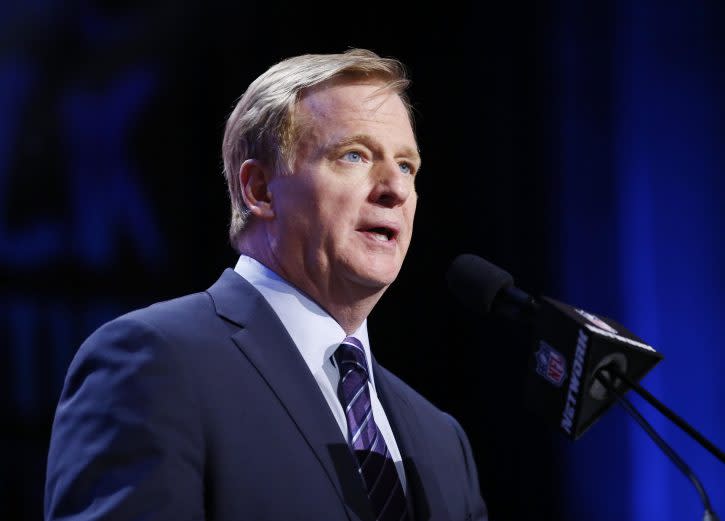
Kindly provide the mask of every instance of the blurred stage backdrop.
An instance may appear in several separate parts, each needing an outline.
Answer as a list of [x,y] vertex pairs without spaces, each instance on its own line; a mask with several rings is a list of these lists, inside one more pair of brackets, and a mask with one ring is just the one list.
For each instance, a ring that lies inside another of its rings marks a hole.
[[[524,334],[492,320],[479,320],[461,308],[445,289],[444,272],[457,253],[474,252],[511,271],[520,286],[619,320],[663,353],[666,360],[645,379],[643,384],[722,447],[725,443],[725,311],[725,3],[639,0],[588,2],[563,0],[524,5],[499,2],[334,5],[314,7],[301,2],[87,2],[32,0],[0,4],[0,367],[1,415],[0,518],[12,520],[41,519],[46,452],[52,417],[67,366],[81,341],[102,322],[133,308],[208,287],[236,259],[226,239],[228,204],[218,155],[225,117],[248,83],[276,61],[295,54],[365,47],[408,64],[424,166],[420,176],[416,235],[403,271],[370,318],[371,341],[379,359],[444,409],[458,417],[471,437],[492,520],[670,521],[702,518],[702,509],[690,484],[617,406],[574,445],[563,439],[523,406]],[[725,467],[635,399],[701,478],[720,515],[725,517]]]

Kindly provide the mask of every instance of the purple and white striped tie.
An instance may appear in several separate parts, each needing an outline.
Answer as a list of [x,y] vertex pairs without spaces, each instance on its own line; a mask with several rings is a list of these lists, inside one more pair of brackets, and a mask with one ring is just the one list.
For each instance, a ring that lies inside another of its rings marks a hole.
[[349,336],[341,344],[334,354],[340,374],[338,389],[338,396],[345,412],[349,432],[348,442],[358,461],[359,471],[367,490],[376,520],[381,521],[400,521],[409,519],[405,496],[393,461],[380,431],[373,417],[368,381],[369,377],[365,354],[362,344],[357,338]]

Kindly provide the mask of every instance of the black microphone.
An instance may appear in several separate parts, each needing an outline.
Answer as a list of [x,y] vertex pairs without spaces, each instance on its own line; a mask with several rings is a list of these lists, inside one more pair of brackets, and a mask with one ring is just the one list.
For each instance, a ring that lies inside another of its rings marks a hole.
[[532,326],[533,338],[529,359],[529,370],[526,385],[527,402],[547,420],[561,430],[568,438],[577,439],[589,428],[615,403],[616,399],[600,382],[598,373],[612,367],[616,369],[610,376],[612,385],[623,392],[626,386],[616,374],[625,375],[629,381],[639,382],[663,357],[641,339],[614,321],[546,297],[536,299],[514,286],[513,277],[502,269],[475,255],[464,254],[455,259],[447,273],[448,286],[467,308],[482,314],[491,313]]
[[683,460],[656,432],[623,395],[630,387],[720,460],[725,462],[725,454],[700,433],[638,385],[638,381],[664,358],[650,346],[614,321],[545,297],[538,301],[513,285],[513,277],[502,269],[475,255],[465,254],[456,258],[449,269],[447,276],[450,289],[468,308],[481,313],[492,313],[533,326],[533,339],[526,386],[528,402],[572,439],[577,439],[617,401],[637,422],[694,486],[705,508],[704,521],[718,521],[708,496],[699,480]]

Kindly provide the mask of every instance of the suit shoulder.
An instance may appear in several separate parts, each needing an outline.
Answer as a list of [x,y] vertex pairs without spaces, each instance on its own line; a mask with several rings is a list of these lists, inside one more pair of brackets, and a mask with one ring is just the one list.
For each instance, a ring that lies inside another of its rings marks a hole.
[[211,298],[207,292],[199,292],[167,300],[154,303],[146,307],[137,309],[129,312],[114,320],[129,321],[136,321],[153,326],[161,327],[170,322],[175,324],[181,320],[193,317],[198,318],[200,314],[210,313],[214,314],[214,308]]
[[87,337],[75,354],[69,368],[68,377],[79,372],[84,373],[114,360],[134,361],[140,363],[152,360],[157,360],[171,366],[183,365],[192,367],[200,349],[205,346],[211,346],[215,338],[229,337],[230,326],[217,317],[209,295],[203,292],[199,292],[166,301],[155,303],[147,307],[134,310],[113,319],[100,326]]
[[206,308],[214,310],[209,302],[209,297],[203,293],[197,293],[166,301],[155,303],[146,307],[130,311],[103,324],[90,334],[80,348],[78,354],[97,349],[98,345],[119,344],[134,339],[147,342],[153,338],[164,339],[168,342],[173,332],[179,325],[192,324],[205,314]]
[[170,341],[176,341],[179,334],[185,337],[194,336],[194,332],[214,330],[218,326],[218,322],[213,303],[208,293],[204,292],[195,293],[168,300],[155,303],[143,308],[135,309],[113,319],[99,327],[89,338],[90,341],[96,336],[110,330],[121,331],[145,330],[153,332]]

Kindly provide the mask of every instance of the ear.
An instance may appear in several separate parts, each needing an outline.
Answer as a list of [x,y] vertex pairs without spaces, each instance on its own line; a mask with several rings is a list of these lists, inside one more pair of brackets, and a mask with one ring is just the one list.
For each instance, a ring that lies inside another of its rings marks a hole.
[[248,159],[242,164],[239,174],[240,185],[243,199],[251,214],[258,218],[265,219],[270,219],[274,217],[274,212],[272,206],[272,195],[268,188],[272,173],[270,169],[256,159]]

